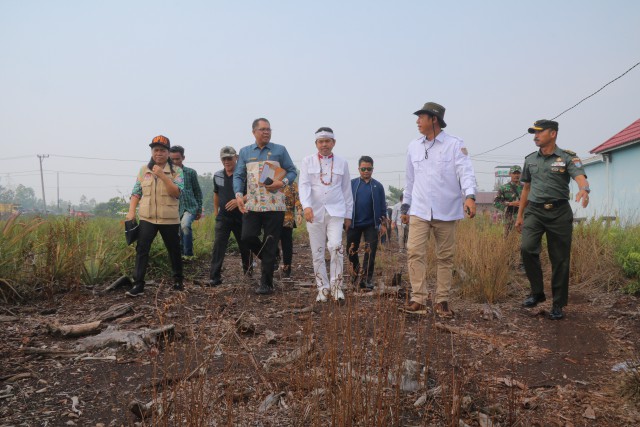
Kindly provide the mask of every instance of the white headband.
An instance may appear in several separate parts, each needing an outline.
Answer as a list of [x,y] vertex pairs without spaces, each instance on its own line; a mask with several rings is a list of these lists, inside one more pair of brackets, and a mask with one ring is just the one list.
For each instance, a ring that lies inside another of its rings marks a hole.
[[317,140],[323,138],[328,138],[336,140],[335,139],[334,135],[332,132],[326,131],[321,131],[316,133],[315,134],[315,139]]

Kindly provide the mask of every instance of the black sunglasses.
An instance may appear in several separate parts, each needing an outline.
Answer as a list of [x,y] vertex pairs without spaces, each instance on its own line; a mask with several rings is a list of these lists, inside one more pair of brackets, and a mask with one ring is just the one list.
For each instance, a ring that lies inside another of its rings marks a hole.
[[360,171],[364,172],[369,171],[369,172],[373,170],[373,167],[359,167]]

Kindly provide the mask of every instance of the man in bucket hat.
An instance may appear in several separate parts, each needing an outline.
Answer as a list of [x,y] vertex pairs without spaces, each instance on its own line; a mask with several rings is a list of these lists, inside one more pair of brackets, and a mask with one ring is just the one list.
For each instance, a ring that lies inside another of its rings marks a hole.
[[522,233],[521,253],[527,276],[530,282],[531,292],[522,305],[526,307],[533,307],[546,300],[543,283],[543,275],[540,260],[540,255],[542,235],[546,233],[548,252],[552,267],[551,283],[553,299],[553,305],[548,317],[554,321],[564,318],[562,308],[568,304],[568,291],[573,219],[573,213],[568,200],[570,196],[569,182],[572,177],[579,185],[576,201],[587,207],[590,189],[580,159],[575,152],[558,148],[556,141],[559,127],[557,121],[547,120],[538,120],[527,131],[535,135],[533,140],[539,149],[526,157],[521,180],[524,184],[515,228]]
[[402,222],[411,226],[407,246],[409,276],[412,288],[411,302],[401,309],[408,313],[425,314],[429,297],[426,280],[426,255],[429,236],[432,232],[435,239],[437,263],[437,281],[434,310],[438,317],[449,318],[453,316],[448,304],[452,280],[455,234],[456,223],[464,217],[464,211],[471,218],[475,217],[476,209],[475,201],[476,183],[473,167],[463,140],[442,131],[447,125],[444,119],[445,107],[433,102],[429,102],[416,112],[418,129],[422,136],[412,141],[408,147],[406,161],[406,185],[403,195],[403,204],[401,208]]

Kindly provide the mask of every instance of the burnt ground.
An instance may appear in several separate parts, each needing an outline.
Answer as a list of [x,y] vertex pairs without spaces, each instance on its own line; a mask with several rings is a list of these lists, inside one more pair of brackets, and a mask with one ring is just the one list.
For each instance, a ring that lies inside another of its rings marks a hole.
[[[296,240],[293,280],[279,280],[274,296],[255,296],[255,280],[240,276],[239,257],[231,253],[225,261],[224,285],[208,289],[197,284],[207,273],[206,262],[188,264],[187,293],[176,293],[160,277],[138,298],[125,298],[123,289],[103,293],[104,286],[56,295],[54,300],[0,306],[0,426],[125,425],[248,425],[265,426],[298,425],[412,425],[631,426],[640,424],[640,406],[621,396],[621,385],[633,373],[611,372],[616,363],[639,359],[640,313],[637,297],[572,285],[565,320],[555,322],[545,319],[550,300],[531,310],[519,307],[527,291],[526,278],[514,271],[506,301],[491,306],[454,297],[450,303],[456,314],[455,319],[439,321],[431,314],[410,317],[396,310],[407,299],[406,280],[399,292],[382,293],[348,290],[346,305],[316,303],[309,247]],[[109,326],[131,331],[175,325],[171,332],[136,346],[117,345],[95,350],[79,349],[80,338],[63,338],[50,333],[46,324],[69,325],[87,323],[113,305],[133,303],[126,315],[100,323],[101,332]],[[402,270],[406,256],[393,248],[379,252],[378,289],[390,284],[392,275]],[[143,423],[130,409],[131,401],[149,402],[155,398],[156,404]],[[403,370],[413,360],[418,371]]]

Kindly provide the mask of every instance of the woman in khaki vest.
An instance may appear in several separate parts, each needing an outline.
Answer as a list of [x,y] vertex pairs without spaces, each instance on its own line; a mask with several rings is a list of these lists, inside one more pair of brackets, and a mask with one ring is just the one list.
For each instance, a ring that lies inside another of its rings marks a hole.
[[149,164],[142,167],[139,172],[132,193],[129,210],[126,219],[130,220],[136,218],[136,209],[139,205],[140,226],[136,250],[136,258],[134,274],[134,286],[125,295],[134,297],[141,295],[144,290],[144,279],[149,258],[149,253],[153,240],[159,231],[168,252],[171,263],[174,282],[173,289],[180,291],[184,290],[179,231],[180,226],[179,211],[179,200],[180,194],[184,187],[182,168],[172,166],[169,156],[170,140],[163,135],[153,138],[151,145],[152,156]]

